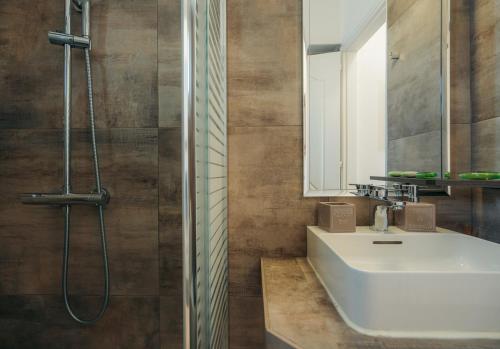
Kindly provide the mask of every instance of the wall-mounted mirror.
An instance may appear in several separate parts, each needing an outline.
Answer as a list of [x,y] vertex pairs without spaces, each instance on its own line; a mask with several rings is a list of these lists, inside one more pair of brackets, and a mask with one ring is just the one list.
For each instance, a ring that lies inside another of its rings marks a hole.
[[372,183],[370,176],[384,176],[390,171],[432,171],[440,175],[447,171],[449,154],[447,106],[448,37],[447,20],[449,11],[445,0],[303,0],[303,67],[304,127],[304,196],[331,196],[348,194],[351,183]]

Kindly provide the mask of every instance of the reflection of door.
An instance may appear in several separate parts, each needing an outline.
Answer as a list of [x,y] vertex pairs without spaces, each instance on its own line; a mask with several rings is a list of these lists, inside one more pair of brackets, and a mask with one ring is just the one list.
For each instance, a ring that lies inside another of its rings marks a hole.
[[341,188],[341,126],[340,121],[341,55],[340,51],[308,56],[309,64],[309,164],[309,187],[313,190],[328,190]]

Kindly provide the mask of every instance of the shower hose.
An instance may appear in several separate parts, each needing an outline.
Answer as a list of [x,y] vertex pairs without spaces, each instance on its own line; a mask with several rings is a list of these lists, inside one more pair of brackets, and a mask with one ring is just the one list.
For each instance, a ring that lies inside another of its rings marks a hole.
[[[105,225],[104,220],[104,206],[98,205],[98,213],[100,240],[102,251],[104,278],[104,291],[103,300],[99,311],[95,317],[91,319],[83,319],[76,315],[69,302],[68,279],[69,264],[70,244],[70,228],[71,206],[67,204],[64,208],[64,241],[63,264],[62,285],[65,307],[70,316],[76,321],[81,324],[90,325],[98,321],[104,314],[109,304],[109,270],[107,250]],[[90,53],[88,48],[84,49],[88,97],[89,121],[90,127],[91,147],[96,187],[97,194],[101,194],[104,190],[101,184],[98,155],[96,141],[95,118],[93,100],[93,87],[91,66]]]

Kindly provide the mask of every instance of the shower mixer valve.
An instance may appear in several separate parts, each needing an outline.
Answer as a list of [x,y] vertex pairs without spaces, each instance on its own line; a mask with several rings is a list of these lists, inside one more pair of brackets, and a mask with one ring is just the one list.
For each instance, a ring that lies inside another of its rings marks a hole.
[[30,193],[21,195],[21,200],[23,204],[38,205],[80,205],[101,206],[105,207],[110,201],[110,196],[107,190],[103,188],[100,193],[81,194],[71,193],[67,194],[63,193]]

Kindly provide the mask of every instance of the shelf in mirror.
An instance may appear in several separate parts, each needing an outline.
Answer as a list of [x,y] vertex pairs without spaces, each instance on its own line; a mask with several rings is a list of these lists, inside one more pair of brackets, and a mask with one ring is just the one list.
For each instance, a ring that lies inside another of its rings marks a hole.
[[444,179],[440,178],[430,179],[422,179],[402,177],[369,176],[371,180],[376,180],[381,181],[403,183],[410,184],[414,184],[424,186],[438,186],[442,187],[447,186],[477,187],[486,188],[496,188],[500,189],[500,180],[474,180],[452,179]]

